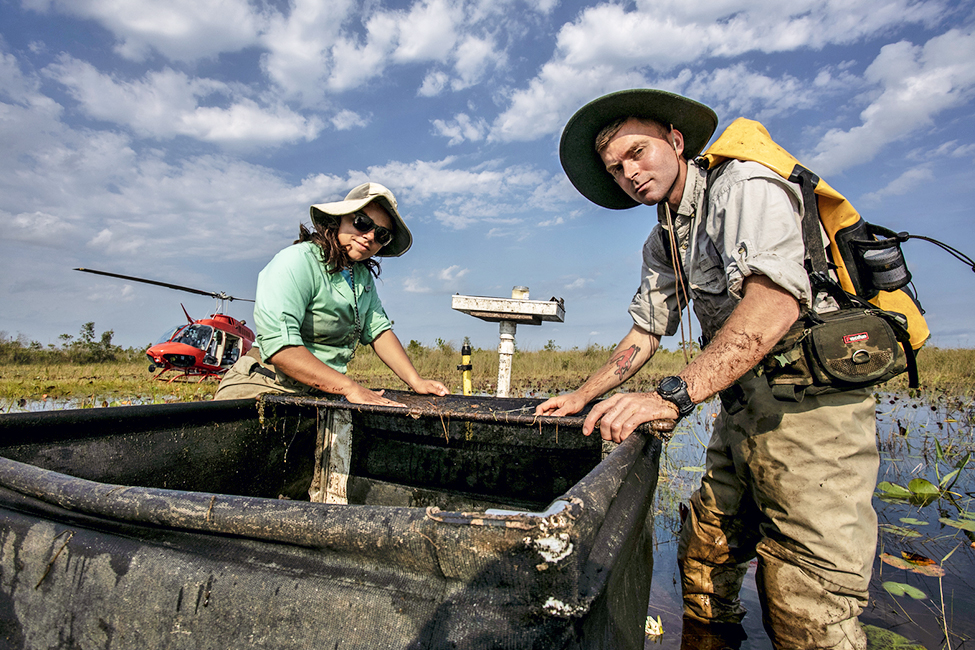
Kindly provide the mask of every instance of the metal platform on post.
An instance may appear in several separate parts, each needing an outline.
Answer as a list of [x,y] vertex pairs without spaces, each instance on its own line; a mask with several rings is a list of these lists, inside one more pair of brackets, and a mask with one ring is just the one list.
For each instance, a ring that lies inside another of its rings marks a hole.
[[561,298],[552,298],[547,301],[534,301],[529,299],[529,291],[527,287],[517,286],[512,289],[512,298],[502,298],[471,296],[456,294],[452,296],[452,308],[485,321],[500,323],[499,366],[497,388],[497,397],[509,397],[511,372],[511,362],[517,325],[541,325],[543,321],[564,322],[564,304]]

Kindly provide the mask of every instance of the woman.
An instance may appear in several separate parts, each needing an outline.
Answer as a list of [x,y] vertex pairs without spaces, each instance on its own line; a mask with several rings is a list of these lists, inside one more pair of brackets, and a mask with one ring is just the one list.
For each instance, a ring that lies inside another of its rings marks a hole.
[[366,182],[352,190],[343,201],[310,206],[314,233],[302,225],[296,243],[278,253],[259,275],[254,313],[258,346],[265,361],[273,365],[274,373],[256,363],[255,357],[241,359],[225,376],[214,399],[229,399],[254,396],[266,392],[306,393],[316,390],[345,396],[349,402],[385,405],[401,405],[353,381],[345,373],[359,343],[370,344],[381,360],[416,393],[442,395],[450,393],[441,382],[421,378],[392,330],[373,283],[381,270],[374,257],[402,256],[412,245],[412,235],[398,212],[395,197],[384,185]]

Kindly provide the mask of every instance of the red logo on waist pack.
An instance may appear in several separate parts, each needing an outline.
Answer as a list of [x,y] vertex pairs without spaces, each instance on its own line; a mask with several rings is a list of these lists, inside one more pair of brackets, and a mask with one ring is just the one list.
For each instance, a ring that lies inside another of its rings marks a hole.
[[863,333],[852,334],[844,336],[843,340],[845,344],[848,344],[857,342],[861,342],[869,340],[869,336],[867,332],[861,332]]

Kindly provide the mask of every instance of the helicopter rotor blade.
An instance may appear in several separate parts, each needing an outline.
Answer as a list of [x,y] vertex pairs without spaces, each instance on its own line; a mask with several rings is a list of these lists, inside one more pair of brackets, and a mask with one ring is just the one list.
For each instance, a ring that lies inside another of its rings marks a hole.
[[96,270],[84,268],[76,268],[73,270],[96,274],[155,285],[173,289],[211,297],[220,300],[226,300],[231,302],[235,300],[250,302],[254,302],[254,300],[237,298],[230,296],[223,292],[210,292],[178,285],[131,276]]

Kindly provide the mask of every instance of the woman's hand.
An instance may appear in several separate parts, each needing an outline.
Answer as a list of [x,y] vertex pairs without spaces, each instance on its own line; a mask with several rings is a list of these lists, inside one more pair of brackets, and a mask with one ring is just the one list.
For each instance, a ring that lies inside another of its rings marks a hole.
[[403,381],[410,387],[413,392],[420,394],[432,394],[440,396],[448,395],[450,391],[439,381],[424,379],[419,375],[397,337],[392,330],[385,330],[372,342],[372,347],[381,360]]
[[431,394],[439,396],[444,396],[449,394],[451,392],[445,386],[445,385],[438,381],[420,378],[411,388],[416,394]]
[[350,403],[402,407],[406,408],[404,404],[389,399],[384,397],[384,390],[374,391],[366,388],[356,383],[352,386],[344,394],[344,396]]

